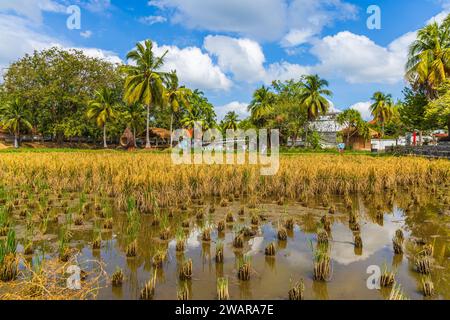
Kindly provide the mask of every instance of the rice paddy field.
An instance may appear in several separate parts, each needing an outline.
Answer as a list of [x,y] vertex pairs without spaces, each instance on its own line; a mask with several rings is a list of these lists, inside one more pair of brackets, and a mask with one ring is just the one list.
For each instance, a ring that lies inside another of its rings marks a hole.
[[[315,154],[282,156],[278,175],[263,177],[256,166],[172,165],[170,156],[164,153],[76,152],[0,153],[0,299],[196,299],[291,299],[450,299],[450,161],[407,157],[375,157],[364,155],[340,155]],[[68,289],[72,266],[80,267],[81,290]],[[374,267],[380,269],[379,288],[370,288],[367,283]]]

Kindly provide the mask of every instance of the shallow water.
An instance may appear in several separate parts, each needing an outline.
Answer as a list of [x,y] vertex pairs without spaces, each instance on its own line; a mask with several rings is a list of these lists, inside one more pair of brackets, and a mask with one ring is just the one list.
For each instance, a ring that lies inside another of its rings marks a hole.
[[[287,299],[289,290],[294,282],[303,279],[305,284],[305,299],[386,299],[391,289],[373,290],[367,289],[367,268],[372,265],[396,269],[396,280],[401,286],[406,296],[411,299],[424,299],[421,289],[421,275],[415,271],[413,258],[421,249],[422,242],[434,244],[434,266],[432,274],[436,295],[430,299],[450,299],[450,213],[448,205],[444,205],[424,192],[420,193],[419,204],[411,205],[410,193],[398,192],[394,204],[389,207],[383,197],[365,199],[361,196],[353,198],[353,209],[345,208],[342,198],[336,197],[330,200],[338,210],[332,216],[318,199],[309,199],[308,204],[290,203],[280,206],[275,201],[261,204],[255,209],[246,208],[244,217],[239,217],[238,210],[246,201],[237,200],[227,207],[218,207],[219,199],[211,199],[204,205],[193,205],[185,212],[178,210],[170,220],[171,240],[162,242],[159,238],[160,227],[152,227],[152,215],[142,215],[138,243],[138,257],[128,259],[125,254],[127,242],[125,232],[127,218],[125,213],[114,212],[114,226],[112,231],[103,230],[101,250],[92,250],[94,215],[81,227],[73,228],[73,239],[70,245],[80,250],[77,260],[88,270],[92,260],[102,260],[106,272],[110,275],[119,267],[124,270],[125,280],[122,287],[116,288],[105,282],[98,295],[98,299],[139,299],[140,290],[153,274],[152,257],[158,249],[167,249],[168,255],[162,269],[157,270],[157,283],[154,299],[176,299],[179,286],[178,269],[184,259],[193,259],[193,279],[186,282],[191,299],[216,299],[216,281],[218,277],[227,277],[229,281],[229,291],[231,299]],[[326,214],[332,221],[330,248],[332,263],[332,278],[326,282],[313,281],[313,248],[317,241],[316,233],[321,217]],[[255,236],[245,238],[244,249],[234,249],[232,242],[238,226],[250,226],[251,213],[263,215],[264,219],[256,229]],[[56,251],[57,234],[61,224],[62,217],[58,223],[50,222],[46,236],[49,240],[36,239],[36,245],[50,256],[52,251]],[[363,247],[362,251],[354,250],[353,233],[349,228],[348,217],[351,210],[359,212]],[[190,219],[191,227],[185,230],[187,237],[184,255],[176,253],[175,234],[185,219]],[[237,263],[243,255],[251,256],[251,280],[244,282],[237,279]],[[294,230],[288,232],[288,241],[277,241],[278,224],[286,217],[293,217],[295,224]],[[405,254],[394,255],[392,240],[397,229],[402,229],[405,235]],[[222,233],[218,233],[215,226],[231,210],[236,220]],[[215,248],[218,241],[224,243],[224,264],[215,264]],[[212,225],[211,242],[201,241],[201,229],[207,225]],[[265,257],[264,248],[275,241],[277,251],[275,257]],[[380,204],[384,215],[383,221],[375,221],[375,203]],[[16,219],[15,223],[18,236],[23,236],[23,220]],[[195,215],[199,208],[204,208],[206,213],[203,221],[197,221]],[[207,213],[211,202],[216,202],[216,211],[212,214]]]

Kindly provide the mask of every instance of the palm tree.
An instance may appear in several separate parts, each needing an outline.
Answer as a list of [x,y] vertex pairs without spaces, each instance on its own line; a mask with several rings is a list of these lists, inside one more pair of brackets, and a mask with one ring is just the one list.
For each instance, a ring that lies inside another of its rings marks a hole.
[[317,75],[308,75],[304,77],[304,81],[302,87],[302,91],[299,96],[299,100],[302,106],[306,109],[307,115],[308,120],[305,124],[305,129],[306,141],[308,140],[308,121],[314,120],[321,115],[325,115],[329,111],[330,104],[326,97],[326,96],[331,97],[332,93],[330,90],[326,89],[329,85],[328,81],[322,79]]
[[104,148],[107,148],[107,137],[106,132],[107,122],[116,118],[117,101],[115,96],[111,89],[104,88],[100,91],[95,91],[95,99],[89,102],[87,114],[88,119],[95,119],[98,126],[103,128],[103,136]]
[[150,115],[150,108],[154,103],[163,107],[165,98],[165,89],[163,83],[163,79],[166,74],[160,70],[164,63],[164,58],[167,53],[167,51],[160,57],[155,57],[153,50],[153,44],[150,40],[146,40],[143,45],[141,42],[136,45],[136,49],[127,54],[127,60],[133,61],[135,65],[128,65],[121,68],[126,73],[127,77],[125,81],[125,91],[124,98],[128,104],[141,103],[146,106],[147,110],[146,141],[146,148],[150,148],[150,135],[149,131]]
[[328,111],[330,106],[329,102],[325,96],[331,97],[332,93],[330,90],[326,89],[329,85],[328,81],[322,79],[317,75],[307,75],[304,79],[303,87],[300,96],[300,100],[303,106],[306,108],[308,116],[308,120],[312,121],[321,115],[325,115]]
[[223,120],[222,127],[223,130],[232,130],[236,131],[238,127],[239,123],[239,117],[235,111],[231,111],[227,113]]
[[6,103],[0,110],[0,123],[3,127],[3,128],[8,130],[14,134],[14,147],[19,149],[19,142],[21,130],[24,128],[28,129],[32,129],[32,126],[30,122],[30,113],[26,105],[23,101],[18,98],[16,98],[11,101]]
[[205,120],[201,113],[201,110],[198,108],[190,108],[186,110],[186,114],[184,116],[181,120],[181,124],[187,129],[192,129],[194,128],[196,124],[202,126],[200,127],[205,128]]
[[275,96],[268,87],[263,86],[256,90],[253,95],[253,99],[248,107],[248,110],[251,114],[252,119],[253,119],[261,125],[265,124],[265,117],[273,111],[273,107],[275,102]]
[[166,78],[167,87],[166,92],[166,99],[171,112],[171,116],[170,133],[171,133],[170,144],[171,148],[173,145],[173,128],[174,114],[179,112],[181,107],[189,108],[189,103],[188,98],[193,94],[190,90],[184,87],[179,87],[178,77],[177,76],[176,71],[172,71]]
[[449,74],[450,70],[450,20],[449,17],[440,25],[435,22],[421,29],[417,33],[417,39],[410,45],[408,59],[406,67],[406,77],[415,89],[424,89],[429,99],[436,99],[437,87],[445,81]]
[[140,104],[138,103],[137,103],[126,106],[124,112],[124,116],[128,124],[131,128],[133,132],[133,136],[135,143],[135,147],[137,146],[136,143],[136,131],[137,131],[144,126],[143,119],[145,119],[145,108]]
[[381,124],[382,128],[382,136],[384,136],[384,129],[387,122],[389,122],[394,114],[394,103],[391,94],[385,94],[381,92],[376,92],[371,99],[373,103],[370,107],[371,112],[377,122]]

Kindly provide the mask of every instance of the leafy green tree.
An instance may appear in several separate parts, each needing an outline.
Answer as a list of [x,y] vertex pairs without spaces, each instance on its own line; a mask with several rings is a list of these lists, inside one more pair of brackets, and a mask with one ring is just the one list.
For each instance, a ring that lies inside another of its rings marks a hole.
[[8,99],[17,97],[26,104],[30,115],[29,120],[33,128],[33,132],[46,136],[50,136],[59,143],[63,142],[67,133],[89,135],[96,134],[98,130],[95,125],[84,121],[88,103],[93,98],[96,91],[104,87],[123,87],[123,79],[118,70],[117,66],[103,60],[89,57],[79,50],[63,50],[59,48],[52,48],[47,50],[37,51],[30,55],[26,55],[10,65],[4,76],[4,92]]
[[181,125],[188,129],[192,129],[196,123],[200,124],[205,130],[216,127],[216,115],[213,106],[204,95],[204,93],[198,90],[194,90],[191,95],[189,95],[187,99],[188,101],[189,107],[184,110],[180,121]]
[[3,128],[9,130],[14,136],[14,147],[19,149],[19,144],[20,136],[21,132],[25,129],[31,129],[32,126],[29,120],[30,118],[30,114],[26,104],[18,98],[16,98],[0,107],[0,123]]
[[141,103],[145,105],[147,109],[146,144],[146,148],[150,148],[150,135],[149,131],[150,125],[150,109],[152,105],[156,104],[161,106],[165,104],[165,90],[163,80],[166,74],[160,70],[164,64],[164,58],[167,52],[160,57],[156,57],[153,51],[153,42],[147,39],[144,43],[136,43],[136,49],[127,54],[127,60],[131,60],[135,64],[131,65],[123,66],[122,69],[127,76],[124,86],[125,89],[124,98],[128,104]]
[[[271,127],[276,128],[280,130],[280,135],[282,140],[287,141],[287,137],[290,137],[293,142],[296,142],[307,122],[307,113],[302,104],[301,95],[303,92],[303,82],[301,81],[288,80],[284,82],[279,81],[275,81],[271,84],[276,94],[276,114],[272,122]],[[295,143],[291,145],[294,147]]]
[[448,18],[441,24],[434,22],[417,31],[417,39],[410,45],[408,60],[406,67],[406,76],[415,90],[424,89],[428,99],[432,99],[436,98],[436,90],[448,77],[450,70],[450,17],[446,17]]
[[425,114],[425,119],[434,124],[435,129],[446,128],[450,134],[450,82],[445,82],[439,89],[439,97],[435,100],[430,102],[426,109]]
[[347,109],[340,113],[337,117],[337,122],[346,128],[346,145],[349,146],[350,144],[350,138],[355,134],[364,130],[365,122],[362,118],[361,114],[359,111],[352,109]]
[[370,108],[372,114],[374,118],[381,126],[381,130],[382,136],[384,136],[385,126],[392,118],[394,114],[394,103],[391,94],[385,94],[381,92],[375,92],[371,99],[373,102]]
[[405,88],[403,91],[404,99],[399,105],[399,113],[400,119],[403,125],[407,130],[411,131],[416,130],[423,131],[427,130],[432,129],[432,124],[425,119],[425,114],[428,103],[427,97],[423,90],[419,90],[415,91],[410,88]]
[[95,99],[89,102],[89,108],[87,114],[88,119],[95,119],[97,125],[103,129],[103,140],[104,148],[108,148],[107,143],[107,123],[115,119],[117,115],[117,100],[112,90],[106,88],[101,89],[103,90],[95,92]]

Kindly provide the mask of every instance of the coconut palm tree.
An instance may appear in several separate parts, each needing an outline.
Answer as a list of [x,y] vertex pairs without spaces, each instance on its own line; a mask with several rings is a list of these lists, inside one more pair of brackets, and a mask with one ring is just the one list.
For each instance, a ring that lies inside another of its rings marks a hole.
[[382,130],[382,137],[384,134],[384,130],[386,123],[390,121],[395,112],[394,107],[394,103],[391,94],[385,94],[381,92],[376,92],[371,99],[373,102],[370,108],[372,114],[377,123],[381,124]]
[[189,102],[188,98],[192,95],[192,91],[184,87],[179,87],[179,83],[176,71],[172,71],[166,78],[167,87],[166,90],[166,98],[168,106],[171,112],[171,116],[170,133],[171,133],[170,144],[171,148],[173,145],[173,128],[174,114],[179,112],[181,107],[189,108]]
[[447,78],[450,72],[450,19],[448,18],[441,24],[434,22],[421,29],[417,33],[417,39],[410,45],[408,59],[406,67],[406,77],[415,89],[425,89],[428,99],[436,99],[437,89]]
[[18,98],[16,98],[8,102],[0,108],[0,123],[3,128],[8,130],[14,134],[14,147],[19,148],[20,133],[24,129],[32,129],[32,126],[29,120],[31,116],[26,104]]
[[326,88],[330,85],[327,80],[322,79],[317,75],[309,75],[304,77],[302,92],[300,95],[299,99],[304,107],[306,108],[308,116],[308,120],[312,121],[321,115],[325,115],[329,111],[330,104],[326,97],[326,96],[330,97],[332,96],[332,92]]
[[160,106],[164,106],[165,94],[165,89],[163,83],[163,78],[167,75],[161,69],[164,63],[164,58],[167,53],[167,50],[161,57],[156,57],[153,51],[153,42],[147,39],[144,44],[140,43],[136,44],[136,49],[127,54],[127,60],[133,61],[133,65],[122,66],[122,69],[127,76],[124,86],[125,88],[124,99],[128,104],[141,103],[146,106],[147,110],[146,141],[146,148],[150,148],[150,135],[149,131],[150,115],[150,107],[155,104]]
[[222,125],[222,129],[225,130],[232,130],[236,131],[238,127],[239,123],[239,117],[235,111],[231,111],[227,113],[223,120]]
[[299,96],[299,100],[303,108],[305,108],[307,115],[307,120],[309,120],[305,122],[305,129],[306,141],[308,141],[308,137],[309,125],[308,121],[312,121],[321,115],[325,115],[329,111],[330,104],[326,97],[326,96],[331,97],[332,96],[332,92],[326,88],[330,85],[327,80],[322,79],[317,75],[306,75],[304,79],[302,86],[302,91]]
[[96,122],[99,127],[103,128],[103,138],[104,148],[107,148],[107,137],[106,133],[107,123],[108,122],[116,118],[117,101],[115,96],[112,90],[107,88],[103,88],[102,90],[95,92],[95,99],[89,102],[87,116],[90,120],[95,118]]
[[268,87],[263,86],[256,90],[253,95],[253,99],[248,107],[248,111],[251,113],[251,117],[254,121],[262,126],[266,123],[265,117],[273,111],[273,107],[275,102],[275,97],[274,93],[270,91]]
[[192,129],[197,125],[202,126],[200,127],[205,128],[205,120],[199,108],[190,108],[186,110],[186,114],[184,116],[181,120],[181,125],[187,129]]

